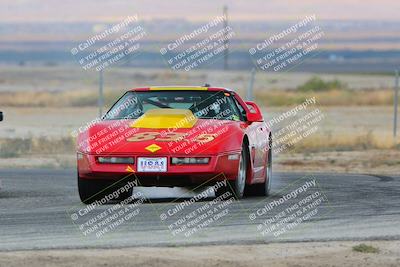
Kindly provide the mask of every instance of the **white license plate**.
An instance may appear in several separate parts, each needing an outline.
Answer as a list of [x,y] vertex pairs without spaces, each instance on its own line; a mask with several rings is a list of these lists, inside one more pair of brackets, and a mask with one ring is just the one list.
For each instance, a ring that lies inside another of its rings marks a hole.
[[138,157],[137,168],[138,172],[166,172],[167,170],[167,159],[166,157],[158,158],[152,158]]

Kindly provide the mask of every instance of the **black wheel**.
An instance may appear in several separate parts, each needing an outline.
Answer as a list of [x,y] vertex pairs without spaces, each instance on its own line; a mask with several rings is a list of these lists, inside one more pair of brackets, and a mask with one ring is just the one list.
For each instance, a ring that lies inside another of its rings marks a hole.
[[99,184],[101,183],[101,181],[89,179],[83,179],[78,176],[78,189],[81,202],[85,204],[90,204],[97,200],[101,199],[104,194],[101,194],[102,192],[105,188],[101,188]]
[[249,185],[246,187],[245,195],[248,196],[269,196],[271,190],[272,172],[272,138],[270,137],[269,143],[268,160],[265,173],[265,181],[262,183],[255,184]]
[[[107,194],[111,194],[119,188],[123,187],[126,182],[119,182],[106,180],[92,179],[82,179],[78,174],[78,188],[80,199],[84,204],[90,204],[105,197]],[[129,188],[128,191],[121,192],[116,200],[121,201],[126,199],[132,195],[133,188]]]
[[222,187],[218,189],[215,193],[217,197],[222,195],[227,192],[231,192],[236,199],[240,199],[243,198],[245,189],[246,187],[246,183],[248,164],[248,155],[247,148],[243,145],[239,161],[238,172],[238,173],[237,177],[235,181],[228,181],[228,183],[226,187]]
[[133,188],[128,189],[130,190],[120,193],[120,194],[117,200],[120,201],[126,200],[127,199],[132,196],[133,190]]

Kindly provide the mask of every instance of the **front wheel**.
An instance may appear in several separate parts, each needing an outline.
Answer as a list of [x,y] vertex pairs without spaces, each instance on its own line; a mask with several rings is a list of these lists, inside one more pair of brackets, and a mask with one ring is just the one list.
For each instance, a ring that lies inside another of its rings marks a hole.
[[101,187],[99,184],[101,182],[96,180],[82,179],[78,174],[78,190],[80,199],[82,203],[86,204],[90,204],[96,201],[96,200],[100,200],[103,196],[102,192],[106,189]]
[[269,196],[270,194],[271,189],[272,175],[272,143],[269,149],[268,156],[268,161],[266,173],[265,190],[265,196]]
[[[113,194],[114,191],[123,186],[123,183],[114,181],[103,180],[97,179],[84,179],[78,176],[78,189],[81,202],[85,204],[90,204],[105,197],[105,196],[109,194]],[[133,191],[132,187],[127,190],[119,191],[118,197],[114,200],[120,201],[124,200],[131,196]]]
[[219,188],[215,193],[217,197],[222,195],[227,192],[228,192],[232,193],[235,198],[238,199],[244,198],[243,197],[246,185],[246,181],[248,164],[248,157],[246,148],[243,146],[240,157],[239,162],[237,178],[233,181],[227,181],[227,185],[224,187]]
[[265,179],[263,183],[254,184],[246,186],[246,192],[244,193],[248,196],[270,196],[272,177],[272,140],[270,137],[269,146],[268,156],[267,160],[268,160],[266,167],[265,165]]

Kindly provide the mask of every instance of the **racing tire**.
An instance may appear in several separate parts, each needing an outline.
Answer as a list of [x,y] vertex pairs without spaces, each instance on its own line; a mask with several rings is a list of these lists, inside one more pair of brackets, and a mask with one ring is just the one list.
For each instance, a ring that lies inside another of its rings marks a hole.
[[245,195],[248,196],[270,196],[272,177],[272,139],[270,135],[268,155],[268,160],[265,173],[265,179],[263,183],[253,184],[246,187]]
[[[78,189],[81,202],[85,204],[90,204],[105,197],[108,194],[112,194],[113,190],[123,186],[123,183],[116,183],[116,181],[112,181],[95,179],[84,179],[78,176]],[[133,188],[128,189],[130,190],[120,193],[116,201],[122,201],[126,199],[132,195]]]
[[[243,145],[239,161],[238,173],[237,178],[233,181],[227,181],[227,186],[218,188],[215,192],[216,197],[219,197],[223,195],[227,192],[231,193],[235,199],[239,199],[243,198],[246,186],[246,182],[248,166],[248,153],[246,147]],[[231,194],[228,198],[232,197]]]
[[103,196],[102,191],[106,188],[101,188],[100,185],[101,181],[97,180],[87,179],[82,179],[82,178],[78,176],[78,190],[80,199],[82,203],[86,204],[90,204],[96,201],[96,200],[100,200]]
[[268,155],[268,161],[266,175],[266,180],[264,183],[265,190],[264,194],[265,196],[269,196],[271,191],[272,177],[272,140],[270,137],[270,143]]
[[121,201],[122,201],[127,199],[132,196],[133,191],[132,187],[130,190],[129,188],[129,191],[121,193],[120,194],[118,199],[116,200]]

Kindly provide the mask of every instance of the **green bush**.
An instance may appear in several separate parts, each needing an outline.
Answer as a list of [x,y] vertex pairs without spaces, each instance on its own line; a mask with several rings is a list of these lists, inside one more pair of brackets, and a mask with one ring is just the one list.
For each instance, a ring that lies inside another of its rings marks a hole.
[[298,86],[297,89],[302,92],[317,91],[327,91],[337,89],[345,89],[347,85],[337,79],[335,79],[331,81],[325,81],[320,78],[316,76],[314,76],[308,80],[302,85]]
[[353,251],[364,253],[379,253],[380,249],[369,245],[367,245],[362,243],[362,244],[355,246],[352,247]]

